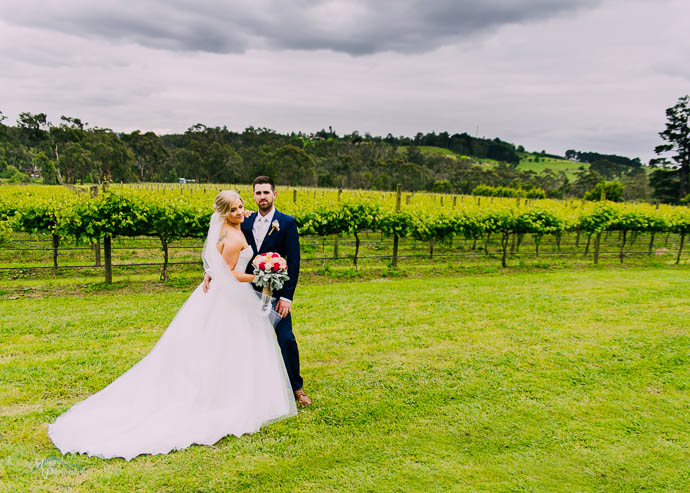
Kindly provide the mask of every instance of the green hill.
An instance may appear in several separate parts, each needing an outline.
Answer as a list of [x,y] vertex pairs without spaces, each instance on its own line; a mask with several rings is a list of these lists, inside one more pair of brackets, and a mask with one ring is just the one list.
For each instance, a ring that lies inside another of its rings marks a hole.
[[589,163],[585,163],[563,159],[559,159],[546,156],[545,157],[538,154],[524,153],[521,157],[520,163],[518,167],[525,170],[532,170],[536,172],[540,172],[546,169],[550,169],[554,171],[564,171],[570,180],[575,178],[575,173],[581,168],[587,169],[589,167]]
[[439,147],[429,146],[419,146],[419,149],[424,153],[436,155],[441,155],[456,158],[460,157],[456,153],[448,149],[443,148]]
[[[425,155],[439,156],[443,156],[453,158],[459,158],[460,156],[451,150],[439,147],[431,146],[416,146],[421,153]],[[399,146],[397,151],[401,154],[406,154],[407,146]]]
[[[536,172],[540,172],[546,169],[550,169],[554,171],[564,171],[570,180],[575,179],[575,174],[581,167],[588,168],[589,164],[546,156],[536,153],[520,153],[521,159],[518,168],[524,170],[532,170]],[[486,165],[490,166],[497,165],[498,161],[486,158],[479,158],[471,156],[461,156],[448,149],[431,146],[419,146],[417,147],[424,155],[443,156],[457,159],[464,158],[468,158],[481,165]],[[401,153],[405,152],[405,147],[401,146],[399,149]]]

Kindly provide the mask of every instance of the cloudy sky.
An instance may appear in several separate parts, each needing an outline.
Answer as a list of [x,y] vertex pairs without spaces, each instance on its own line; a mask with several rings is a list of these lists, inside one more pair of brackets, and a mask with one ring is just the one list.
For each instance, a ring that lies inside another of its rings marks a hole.
[[562,154],[568,148],[650,159],[665,121],[664,110],[690,91],[690,3],[686,0],[231,0],[141,0],[129,3],[123,0],[0,0],[0,110],[13,122],[21,111],[44,112],[56,123],[61,115],[80,117],[91,125],[122,131],[181,132],[197,122],[239,130],[251,125],[279,130],[313,132],[331,125],[340,134],[354,131],[411,136],[420,131],[450,131],[506,140],[533,150]]

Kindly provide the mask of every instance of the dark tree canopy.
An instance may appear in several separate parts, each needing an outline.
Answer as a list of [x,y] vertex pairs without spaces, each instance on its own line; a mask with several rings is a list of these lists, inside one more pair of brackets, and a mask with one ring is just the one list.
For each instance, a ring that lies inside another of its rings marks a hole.
[[652,160],[652,164],[665,168],[675,169],[673,173],[677,174],[677,182],[676,201],[680,202],[690,191],[690,96],[686,95],[680,98],[676,104],[666,110],[667,121],[665,129],[659,135],[665,143],[655,147],[655,153],[661,157]]

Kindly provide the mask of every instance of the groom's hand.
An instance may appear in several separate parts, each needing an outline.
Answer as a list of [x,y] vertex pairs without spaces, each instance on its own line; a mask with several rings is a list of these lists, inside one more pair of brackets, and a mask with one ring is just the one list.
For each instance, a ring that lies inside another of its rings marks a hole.
[[280,299],[277,304],[276,307],[276,312],[283,318],[287,317],[291,310],[291,302],[283,299]]
[[210,287],[211,276],[207,273],[205,273],[202,288],[205,294],[206,293],[207,293]]

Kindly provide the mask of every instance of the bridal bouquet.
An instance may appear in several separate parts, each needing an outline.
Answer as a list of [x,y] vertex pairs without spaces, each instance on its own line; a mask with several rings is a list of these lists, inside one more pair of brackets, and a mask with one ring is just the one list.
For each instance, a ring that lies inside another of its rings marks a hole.
[[273,291],[281,289],[289,277],[287,273],[287,265],[286,260],[276,253],[271,252],[267,252],[256,257],[252,262],[254,269],[255,278],[253,283],[262,288],[262,311],[267,312],[270,310],[270,305],[272,297]]

